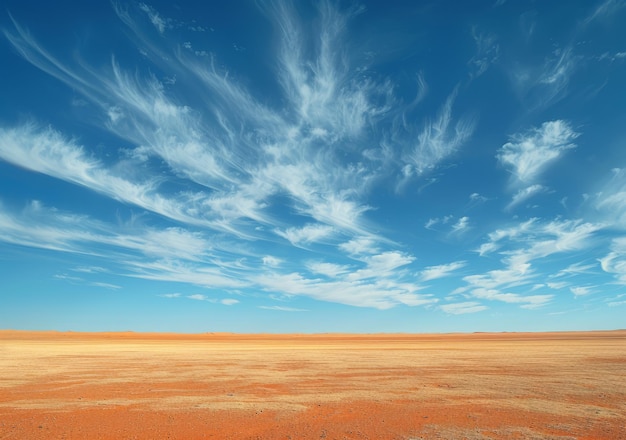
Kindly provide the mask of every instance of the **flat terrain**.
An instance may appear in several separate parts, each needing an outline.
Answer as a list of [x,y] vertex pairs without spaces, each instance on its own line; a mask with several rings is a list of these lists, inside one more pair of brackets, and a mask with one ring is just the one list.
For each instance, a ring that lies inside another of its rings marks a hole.
[[0,331],[0,439],[464,439],[626,439],[626,331],[575,333],[529,333],[422,335],[253,335],[212,334],[190,335],[117,333],[73,333]]

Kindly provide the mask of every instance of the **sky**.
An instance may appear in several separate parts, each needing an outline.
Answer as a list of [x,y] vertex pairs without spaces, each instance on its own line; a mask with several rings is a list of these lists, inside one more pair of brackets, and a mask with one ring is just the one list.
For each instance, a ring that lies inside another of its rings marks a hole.
[[522,1],[247,1],[61,1],[4,0],[0,20],[0,328],[88,331],[247,332],[438,332],[582,330],[626,328],[626,0]]

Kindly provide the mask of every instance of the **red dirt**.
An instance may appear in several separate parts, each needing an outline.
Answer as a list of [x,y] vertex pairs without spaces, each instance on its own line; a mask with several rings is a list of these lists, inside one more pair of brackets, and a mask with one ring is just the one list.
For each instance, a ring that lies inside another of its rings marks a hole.
[[626,439],[626,331],[602,332],[415,335],[284,335],[91,333],[29,332],[0,331],[0,439],[411,439]]

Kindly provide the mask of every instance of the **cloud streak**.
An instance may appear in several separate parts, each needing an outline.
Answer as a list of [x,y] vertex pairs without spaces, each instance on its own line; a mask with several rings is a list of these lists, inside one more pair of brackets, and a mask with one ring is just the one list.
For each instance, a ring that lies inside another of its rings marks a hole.
[[[488,235],[488,241],[479,247],[478,252],[484,256],[497,252],[502,256],[501,261],[504,267],[479,274],[467,275],[463,279],[468,285],[458,291],[462,293],[467,292],[472,298],[501,301],[506,303],[519,304],[524,308],[537,308],[546,304],[554,297],[550,295],[524,295],[510,291],[532,284],[539,277],[548,278],[548,274],[541,274],[535,266],[536,260],[543,260],[556,254],[579,252],[593,245],[595,234],[604,227],[600,224],[585,223],[579,220],[540,222],[536,219],[531,219],[510,228],[497,230]],[[552,284],[552,288],[561,288],[567,286]]]
[[472,118],[466,117],[455,121],[452,116],[452,108],[458,92],[458,87],[450,95],[441,108],[438,117],[424,124],[422,131],[417,136],[417,141],[414,146],[407,154],[405,159],[412,170],[418,176],[429,170],[433,169],[436,165],[459,149],[471,136],[475,128],[476,123]]
[[536,182],[540,174],[552,163],[561,158],[566,151],[575,147],[574,140],[580,135],[574,131],[568,122],[561,120],[556,120],[543,123],[540,127],[534,128],[527,132],[513,135],[510,141],[503,145],[498,151],[497,158],[503,166],[511,170],[514,181],[522,185]]

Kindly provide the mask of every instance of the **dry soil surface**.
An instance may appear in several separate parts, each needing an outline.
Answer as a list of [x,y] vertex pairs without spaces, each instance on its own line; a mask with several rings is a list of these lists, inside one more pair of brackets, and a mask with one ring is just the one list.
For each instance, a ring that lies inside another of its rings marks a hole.
[[0,439],[453,439],[626,439],[626,331],[577,333],[532,333],[421,335],[257,335],[210,334],[196,335],[105,333],[98,334],[0,331]]

